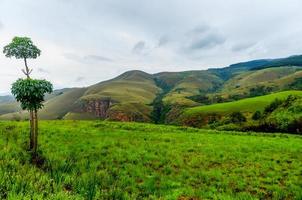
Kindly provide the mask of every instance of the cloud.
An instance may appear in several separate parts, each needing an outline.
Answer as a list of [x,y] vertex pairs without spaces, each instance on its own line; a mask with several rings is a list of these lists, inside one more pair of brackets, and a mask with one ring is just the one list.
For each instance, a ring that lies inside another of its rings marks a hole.
[[85,80],[85,77],[81,76],[80,76],[76,78],[75,81],[76,82],[81,82]]
[[0,20],[0,30],[3,29],[4,26],[2,22]]
[[37,71],[41,73],[49,74],[50,72],[48,70],[41,68],[37,68]]
[[143,54],[146,48],[146,45],[144,41],[140,41],[138,42],[134,45],[132,49],[132,53],[137,54]]
[[113,62],[113,60],[109,58],[102,56],[96,55],[92,55],[80,56],[76,54],[72,53],[64,53],[63,56],[67,59],[75,61],[80,63],[87,64],[96,64],[102,62]]
[[187,48],[189,50],[200,50],[209,49],[219,45],[222,45],[226,40],[225,36],[221,34],[218,30],[214,29],[207,25],[200,25],[202,26],[198,26],[192,30],[187,33],[186,36],[188,41]]
[[169,41],[169,40],[168,36],[164,36],[160,37],[158,41],[158,45],[156,46],[160,47],[165,46]]

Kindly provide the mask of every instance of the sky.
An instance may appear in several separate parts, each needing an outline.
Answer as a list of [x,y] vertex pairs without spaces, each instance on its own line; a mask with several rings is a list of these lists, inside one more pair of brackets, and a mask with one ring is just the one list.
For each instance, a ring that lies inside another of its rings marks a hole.
[[[302,0],[296,0],[153,0],[30,0],[0,0],[0,49],[11,41],[14,36],[26,36],[31,38],[35,45],[41,49],[42,53],[38,59],[28,61],[29,66],[33,69],[32,77],[50,80],[56,88],[73,87],[83,87],[112,78],[128,70],[142,70],[149,73],[169,71],[200,70],[215,67],[223,67],[238,62],[264,58],[277,58],[301,54],[302,44]],[[24,65],[22,60],[7,58],[0,52],[0,94],[8,93],[13,82],[20,77],[24,77],[21,71]]]

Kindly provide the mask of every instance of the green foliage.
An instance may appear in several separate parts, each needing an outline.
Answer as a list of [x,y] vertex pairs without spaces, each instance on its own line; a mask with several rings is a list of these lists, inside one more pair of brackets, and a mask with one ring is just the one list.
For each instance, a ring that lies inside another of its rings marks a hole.
[[253,114],[252,119],[254,120],[258,120],[262,118],[262,114],[261,111],[258,110]]
[[294,82],[293,82],[288,86],[291,88],[299,90],[302,90],[302,77],[298,78],[295,78]]
[[32,58],[34,59],[40,56],[41,52],[33,43],[30,38],[26,37],[14,37],[11,43],[8,45],[4,47],[3,52],[7,57],[14,57],[17,59]]
[[302,163],[301,159],[302,149],[301,137],[283,134],[261,134],[203,130],[190,128],[139,123],[123,123],[92,121],[40,121],[40,154],[45,160],[37,166],[33,166],[30,162],[30,155],[22,148],[27,140],[27,132],[28,124],[24,122],[0,122],[0,199],[113,199],[239,199],[302,199],[302,188],[300,175]]
[[[281,92],[259,97],[250,98],[232,102],[216,104],[191,108],[186,110],[179,118],[182,124],[195,127],[200,127],[213,128],[221,130],[259,131],[266,132],[276,132],[301,133],[302,131],[301,125],[302,113],[302,95],[301,91],[287,91],[285,92]],[[241,118],[239,112],[243,113],[246,120],[246,123],[243,117],[242,120],[237,118]],[[213,124],[212,116],[216,116]],[[240,123],[238,124],[233,124],[231,123]],[[226,116],[232,116],[230,117],[224,117]]]
[[233,112],[232,114],[231,112],[230,119],[232,123],[239,123],[246,122],[246,117],[240,112]]
[[184,114],[187,116],[197,115],[199,114],[208,113],[231,114],[231,113],[236,111],[245,112],[254,112],[258,110],[264,110],[266,106],[267,106],[273,101],[277,98],[280,99],[285,99],[290,95],[294,94],[292,95],[302,96],[302,91],[286,91],[282,92],[274,93],[272,94],[263,96],[244,99],[232,102],[214,104],[210,105],[202,106],[198,106],[191,108],[187,109]]
[[283,101],[277,98],[274,100],[274,101],[267,106],[265,107],[264,112],[265,114],[273,112],[274,110],[278,108],[278,106],[282,104],[283,102]]
[[21,103],[21,105],[22,109],[27,110],[36,110],[42,108],[43,106],[42,102],[44,101],[44,97],[46,93],[50,93],[53,91],[53,87],[51,83],[45,80],[27,79],[29,78],[25,79],[19,79],[15,82],[13,83],[12,88],[11,90],[17,101]]
[[272,92],[273,88],[271,87],[259,86],[257,86],[250,89],[250,97],[260,96],[268,94],[271,92]]

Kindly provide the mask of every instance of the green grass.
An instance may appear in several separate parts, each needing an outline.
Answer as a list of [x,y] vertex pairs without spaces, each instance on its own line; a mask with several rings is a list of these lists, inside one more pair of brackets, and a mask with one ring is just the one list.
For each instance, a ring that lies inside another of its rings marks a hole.
[[121,123],[94,121],[43,121],[40,125],[40,144],[39,149],[45,160],[37,166],[30,165],[28,153],[24,150],[28,135],[28,122],[0,122],[0,199],[146,199],[302,199],[302,181],[301,177],[302,165],[302,138],[298,136],[279,134],[248,134],[233,132],[222,132],[181,127],[165,126],[137,123]]
[[214,113],[223,114],[229,114],[236,111],[245,112],[254,112],[258,110],[261,111],[274,100],[277,98],[281,99],[285,99],[290,95],[297,95],[302,96],[302,91],[287,91],[283,92],[280,92],[262,96],[250,98],[245,99],[232,102],[223,103],[219,103],[205,106],[200,106],[192,108],[187,109],[184,113],[184,116],[190,116],[200,114]]
[[[201,91],[205,92],[208,91],[212,90],[219,85],[221,85],[223,81],[217,76],[206,71],[190,71],[188,72],[180,72],[177,74],[181,77],[177,77],[180,79],[176,81],[174,81],[173,87],[163,99],[164,104],[175,104],[189,107],[196,106],[200,105],[200,104],[189,99],[188,97],[200,94]],[[169,85],[169,79],[171,75],[173,78],[173,73],[170,74],[163,74],[161,77],[163,81],[168,83]]]
[[243,94],[249,92],[250,89],[256,86],[262,86],[271,87],[278,91],[290,88],[289,85],[294,82],[296,78],[302,77],[302,67],[291,67],[283,66],[285,67],[280,67],[263,69],[259,70],[244,72],[232,78],[225,83],[220,92],[223,96],[227,96],[231,94]]

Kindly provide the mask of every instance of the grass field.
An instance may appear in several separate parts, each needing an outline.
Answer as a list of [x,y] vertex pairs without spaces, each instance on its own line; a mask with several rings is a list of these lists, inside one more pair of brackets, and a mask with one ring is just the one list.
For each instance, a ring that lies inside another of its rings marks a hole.
[[25,150],[28,133],[28,122],[10,122],[0,122],[0,199],[183,199],[302,199],[302,138],[298,136],[281,134],[261,134],[211,131],[182,127],[165,126],[137,123],[123,123],[92,121],[43,121],[40,125],[40,153],[44,159],[41,159],[37,166],[30,165],[30,156]]
[[254,112],[258,110],[261,111],[268,105],[277,98],[281,100],[281,99],[285,99],[290,95],[297,95],[302,96],[302,91],[287,91],[283,92],[280,92],[262,96],[250,98],[245,99],[232,102],[222,103],[213,104],[211,105],[201,106],[190,108],[185,111],[184,116],[189,116],[199,114],[216,113],[223,114],[227,114],[238,111],[243,112]]

